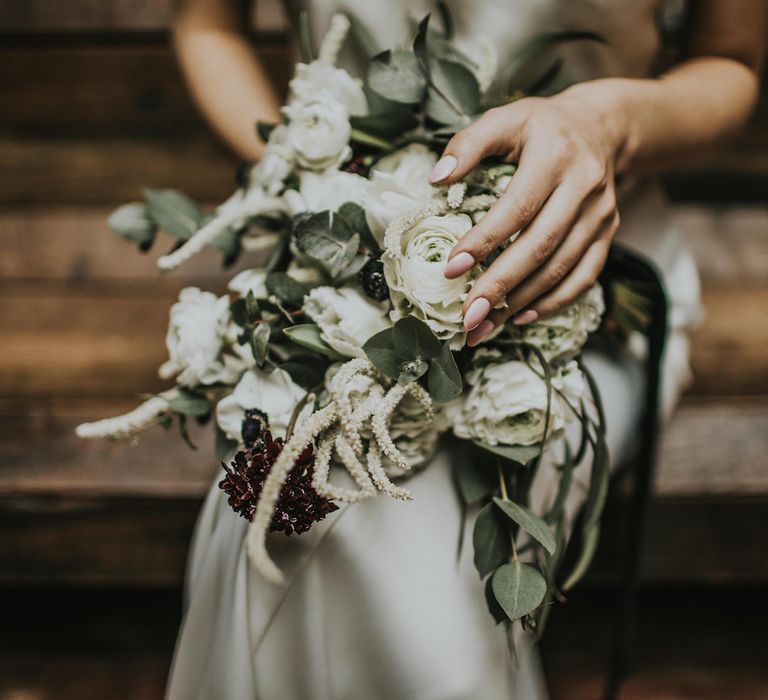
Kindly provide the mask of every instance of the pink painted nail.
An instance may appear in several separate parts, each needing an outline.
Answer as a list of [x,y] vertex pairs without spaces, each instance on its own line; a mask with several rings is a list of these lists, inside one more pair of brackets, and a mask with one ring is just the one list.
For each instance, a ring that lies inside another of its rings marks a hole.
[[481,297],[476,299],[471,303],[464,316],[464,325],[467,330],[472,330],[481,324],[490,311],[491,307],[490,302],[486,299]]
[[493,331],[495,327],[492,321],[488,320],[485,320],[476,328],[469,333],[467,337],[467,343],[471,348],[477,345]]
[[435,165],[430,175],[429,179],[431,183],[437,183],[448,177],[456,168],[458,161],[454,156],[448,155],[442,157]]
[[466,252],[460,252],[447,262],[444,272],[444,276],[450,279],[458,277],[471,269],[475,264],[475,260],[473,256]]
[[538,319],[538,314],[535,310],[529,309],[516,315],[513,319],[513,323],[516,325],[523,325],[531,323]]

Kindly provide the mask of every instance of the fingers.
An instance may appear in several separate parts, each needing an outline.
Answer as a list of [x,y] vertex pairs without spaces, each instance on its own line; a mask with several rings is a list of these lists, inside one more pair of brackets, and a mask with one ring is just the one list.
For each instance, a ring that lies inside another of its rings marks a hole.
[[479,318],[469,312],[479,307],[479,300],[486,300],[488,311],[506,298],[507,294],[547,261],[565,238],[579,213],[582,201],[568,186],[560,186],[552,195],[536,217],[533,223],[510,245],[497,258],[480,276],[475,282],[464,304],[465,324],[468,330],[479,324],[485,316]]
[[434,167],[430,177],[430,182],[435,183],[448,184],[458,181],[476,167],[482,159],[490,155],[512,155],[515,150],[514,146],[518,130],[523,118],[524,110],[508,107],[489,110],[479,119],[453,136],[444,149],[443,155]]

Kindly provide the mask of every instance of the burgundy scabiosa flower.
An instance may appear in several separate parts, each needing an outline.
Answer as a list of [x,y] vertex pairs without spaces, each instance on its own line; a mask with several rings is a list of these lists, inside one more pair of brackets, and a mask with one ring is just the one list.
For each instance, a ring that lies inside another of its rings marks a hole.
[[[300,455],[282,487],[269,532],[283,531],[287,535],[305,533],[313,523],[323,519],[330,513],[338,509],[336,504],[317,493],[312,484],[314,469],[314,448],[310,444]],[[273,439],[270,431],[266,429],[252,446],[236,453],[230,467],[221,463],[227,473],[218,486],[227,493],[229,505],[244,518],[252,520],[266,478],[284,446],[282,438]]]

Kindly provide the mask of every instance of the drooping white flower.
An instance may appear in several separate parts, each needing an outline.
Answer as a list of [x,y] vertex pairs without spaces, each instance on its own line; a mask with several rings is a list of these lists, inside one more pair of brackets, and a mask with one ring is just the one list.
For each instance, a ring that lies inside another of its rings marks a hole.
[[322,338],[336,351],[348,357],[365,357],[362,347],[371,336],[391,326],[385,307],[363,296],[357,289],[349,287],[337,288],[325,286],[314,288],[305,298],[303,310],[320,328]]
[[587,340],[589,334],[595,331],[599,327],[605,308],[602,287],[596,284],[584,294],[557,314],[529,324],[522,325],[506,324],[502,332],[502,338],[510,340],[517,340],[528,343],[538,348],[548,360],[564,360],[574,357],[580,352]]
[[446,214],[426,217],[400,235],[393,250],[388,243],[382,258],[384,272],[393,304],[392,320],[411,314],[424,321],[440,340],[449,340],[452,349],[458,349],[464,345],[466,334],[463,324],[462,305],[474,281],[480,272],[480,267],[476,266],[456,279],[446,279],[444,272],[449,253],[460,239],[473,225],[470,217],[465,214]]
[[367,103],[361,81],[354,78],[345,70],[337,68],[329,63],[318,60],[308,64],[300,63],[296,66],[295,77],[289,82],[289,103],[298,102],[306,103],[314,99],[320,94],[325,92],[342,104],[349,115],[364,115],[368,112]]
[[[524,361],[513,360],[489,364],[482,368],[470,371],[464,378],[471,387],[462,397],[444,407],[445,417],[458,437],[483,441],[490,445],[533,445],[541,442],[546,422],[547,390],[544,378]],[[568,403],[577,408],[587,388],[583,375],[574,361],[561,368],[553,368],[552,385],[557,391],[552,392],[548,437],[559,437],[569,421],[575,417]]]
[[379,244],[383,242],[384,232],[394,218],[423,205],[438,194],[438,190],[429,184],[429,176],[438,157],[423,144],[411,144],[381,159],[371,171],[368,183],[368,195],[366,201],[366,220],[371,231]]
[[334,168],[351,157],[349,142],[351,130],[346,106],[327,91],[321,91],[306,100],[295,102],[284,107],[283,112],[289,120],[287,128],[286,141],[295,154],[298,164],[303,168],[318,171]]
[[323,173],[318,173],[310,171],[304,171],[300,174],[298,190],[289,190],[284,194],[284,198],[293,215],[308,212],[315,212],[329,210],[335,213],[344,203],[351,202],[364,206],[368,185],[368,181],[360,175],[343,171],[327,171]]
[[187,287],[180,292],[179,300],[171,307],[169,327],[166,337],[169,358],[160,368],[159,373],[162,378],[176,378],[176,382],[184,386],[208,385],[219,382],[232,383],[244,368],[242,359],[222,353],[226,346],[232,343],[229,298],[225,295],[221,297],[194,287]]
[[[216,410],[216,418],[218,425],[228,438],[239,441],[246,409],[258,409],[268,414],[270,429],[275,436],[284,436],[295,406],[302,400],[306,392],[293,382],[289,374],[283,370],[276,369],[269,373],[254,368],[245,372],[231,394],[219,401]],[[312,413],[312,406],[307,406],[302,413],[303,418]]]

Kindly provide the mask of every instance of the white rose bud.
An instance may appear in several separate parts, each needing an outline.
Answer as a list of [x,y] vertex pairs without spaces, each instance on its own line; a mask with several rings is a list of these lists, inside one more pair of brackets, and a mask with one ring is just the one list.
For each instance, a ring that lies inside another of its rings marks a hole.
[[423,144],[412,144],[381,159],[372,170],[368,184],[368,194],[366,202],[366,218],[369,228],[379,244],[383,243],[384,233],[393,219],[421,206],[437,195],[438,190],[429,184],[429,176],[438,157]]
[[286,142],[293,150],[299,165],[307,169],[321,171],[336,167],[351,157],[351,150],[349,144],[351,130],[345,106],[326,91],[322,91],[305,102],[298,102],[284,106],[283,111],[289,120]]
[[364,115],[368,112],[367,103],[361,81],[355,79],[346,71],[323,61],[314,61],[308,64],[300,63],[296,66],[296,74],[289,84],[290,97],[288,102],[307,102],[317,97],[320,93],[325,92],[344,105],[348,113],[352,115]]
[[179,301],[171,307],[169,327],[166,337],[169,359],[160,367],[159,374],[164,379],[175,377],[178,384],[185,386],[207,385],[219,382],[228,383],[233,382],[244,367],[242,357],[224,356],[222,352],[228,344],[233,343],[229,305],[229,299],[226,295],[221,297],[194,287],[187,287],[180,292]]
[[536,346],[549,361],[574,358],[580,352],[587,340],[589,335],[599,327],[605,308],[602,287],[596,284],[584,294],[557,314],[532,323],[519,326],[512,324],[506,324],[502,333],[509,339],[518,340]]
[[424,321],[440,340],[448,340],[452,349],[457,350],[464,345],[466,334],[463,324],[462,305],[474,281],[480,273],[480,267],[476,266],[456,279],[446,279],[444,272],[449,253],[460,239],[472,226],[472,219],[464,213],[427,217],[401,235],[396,250],[387,249],[382,256],[384,271],[394,308],[392,312],[393,320],[409,315],[413,315]]
[[[246,410],[259,409],[268,415],[271,433],[276,436],[284,436],[295,407],[303,398],[307,392],[293,382],[289,374],[283,370],[277,369],[267,373],[254,368],[244,374],[232,393],[219,401],[216,410],[217,424],[229,439],[240,441],[242,426]],[[303,419],[312,412],[312,406],[307,406],[299,417]]]
[[368,339],[377,333],[391,326],[386,314],[386,308],[363,296],[356,288],[336,288],[325,286],[313,289],[305,298],[303,310],[321,329],[321,337],[336,351],[348,357],[365,357],[362,347]]
[[[455,434],[461,438],[480,440],[490,445],[533,445],[541,442],[546,422],[547,392],[545,380],[524,361],[507,361],[494,364],[469,372],[465,378],[471,387],[465,395],[445,407],[445,415]],[[577,406],[587,387],[583,375],[574,361],[553,371],[552,382],[553,387],[548,437],[559,437],[575,415],[568,405]]]

